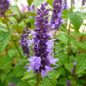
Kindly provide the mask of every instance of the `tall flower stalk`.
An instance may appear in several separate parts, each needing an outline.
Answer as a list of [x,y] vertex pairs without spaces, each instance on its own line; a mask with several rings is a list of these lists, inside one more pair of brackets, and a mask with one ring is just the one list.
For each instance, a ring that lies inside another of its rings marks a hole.
[[35,22],[36,28],[34,29],[35,31],[33,38],[34,44],[33,43],[34,48],[33,46],[34,56],[30,58],[30,65],[28,70],[29,72],[32,68],[36,74],[37,73],[41,74],[42,77],[47,75],[47,72],[52,70],[54,68],[50,67],[50,64],[52,64],[56,65],[55,61],[59,60],[58,59],[54,59],[50,54],[52,51],[53,41],[48,39],[50,38],[50,37],[48,33],[47,33],[49,30],[49,23],[48,19],[49,9],[47,9],[44,7],[48,4],[46,2],[45,4],[41,4],[41,5],[40,9],[37,9],[37,14],[39,15],[35,17],[36,23]]
[[76,68],[77,62],[75,60],[74,65],[72,72],[72,77],[76,77],[75,71],[76,73]]
[[30,47],[28,36],[27,30],[29,30],[25,28],[21,36],[21,45],[24,55],[27,55],[25,56],[29,57],[29,45]]
[[86,0],[82,0],[82,6],[85,5]]
[[[62,17],[62,13],[63,5],[62,7],[63,3],[62,5],[62,0],[54,0],[53,3],[53,8],[52,12],[51,21],[50,23],[51,27],[50,26],[51,30],[55,30],[54,37],[52,38],[56,38],[56,30],[58,30],[59,29],[61,24],[63,21]],[[55,45],[56,45],[54,41],[54,56],[56,54]]]
[[[71,41],[72,40],[68,40],[68,44],[67,42],[68,46],[68,50],[66,51],[68,51],[68,55],[67,60],[68,58],[68,64],[70,61],[70,55],[71,43],[70,45]],[[69,20],[68,30],[68,34],[70,37],[71,33],[71,22]],[[71,4],[70,8],[71,6],[70,10],[72,11],[72,5],[73,1],[71,0]]]
[[74,5],[75,4],[75,0],[72,0],[72,4]]
[[59,29],[62,22],[62,0],[54,0],[53,4],[53,8],[51,20],[51,29],[58,30]]

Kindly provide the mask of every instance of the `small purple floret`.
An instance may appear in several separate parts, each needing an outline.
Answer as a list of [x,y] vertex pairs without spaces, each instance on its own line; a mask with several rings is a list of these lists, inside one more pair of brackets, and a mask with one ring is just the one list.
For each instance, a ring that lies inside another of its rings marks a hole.
[[75,61],[74,64],[75,65],[78,63]]

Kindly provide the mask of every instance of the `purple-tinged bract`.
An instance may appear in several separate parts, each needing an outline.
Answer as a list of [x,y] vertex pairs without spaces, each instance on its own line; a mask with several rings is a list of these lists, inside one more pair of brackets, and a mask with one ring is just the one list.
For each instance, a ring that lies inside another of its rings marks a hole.
[[27,30],[29,30],[25,28],[21,36],[21,45],[24,55],[28,55],[26,56],[29,57],[29,45],[28,34]]
[[3,14],[8,10],[10,5],[9,0],[0,0],[0,15],[1,17],[5,15]]
[[[35,17],[36,23],[35,22],[36,28],[34,29],[35,31],[33,38],[34,44],[33,43],[34,48],[33,46],[34,56],[29,59],[30,63],[30,66],[28,70],[29,72],[32,68],[33,69],[35,73],[41,73],[42,77],[47,75],[47,72],[53,69],[53,68],[50,67],[50,63],[51,64],[57,65],[55,63],[56,60],[57,62],[57,59],[54,59],[50,54],[52,51],[51,47],[53,46],[53,41],[48,39],[50,38],[50,37],[48,33],[47,33],[49,30],[49,24],[48,17],[49,9],[47,9],[44,7],[48,4],[46,2],[45,4],[41,4],[41,5],[40,9],[37,9],[37,14],[39,15]],[[52,58],[52,62],[51,60]]]
[[54,0],[53,4],[53,8],[51,20],[51,29],[57,29],[58,30],[59,29],[62,22],[62,0]]

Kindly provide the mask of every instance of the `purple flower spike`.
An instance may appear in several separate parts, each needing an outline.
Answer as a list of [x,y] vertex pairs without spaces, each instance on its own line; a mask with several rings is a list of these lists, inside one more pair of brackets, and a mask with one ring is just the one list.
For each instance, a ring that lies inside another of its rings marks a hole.
[[53,8],[51,20],[51,29],[57,29],[58,30],[59,29],[62,22],[61,20],[62,20],[61,16],[62,18],[62,0],[54,0],[53,4]]
[[74,5],[75,4],[75,0],[72,0],[72,4]]
[[[52,52],[53,40],[49,40],[50,37],[48,33],[47,33],[49,30],[49,24],[48,17],[49,9],[45,9],[47,8],[45,6],[49,4],[45,3],[45,4],[41,4],[41,5],[40,9],[37,9],[37,14],[39,15],[35,17],[36,23],[35,22],[36,27],[35,30],[34,28],[35,32],[33,36],[34,45],[33,43],[34,48],[33,46],[34,56],[30,58],[32,59],[28,60],[30,61],[30,66],[28,70],[29,72],[32,68],[33,69],[35,73],[41,73],[42,78],[43,77],[47,75],[47,72],[53,70],[52,66],[51,68],[50,65],[51,64],[57,65],[55,63],[55,61],[58,61],[52,57],[51,58],[49,57],[50,53]],[[53,61],[51,61],[51,59],[52,58]]]
[[0,17],[4,16],[4,13],[8,10],[10,5],[9,0],[0,0]]
[[86,0],[82,0],[82,6],[85,5]]
[[71,81],[69,80],[67,80],[66,86],[71,86]]
[[27,30],[29,30],[25,28],[21,36],[21,42],[20,40],[21,45],[24,55],[28,55],[26,56],[29,57],[29,49],[30,43],[28,39],[28,35]]

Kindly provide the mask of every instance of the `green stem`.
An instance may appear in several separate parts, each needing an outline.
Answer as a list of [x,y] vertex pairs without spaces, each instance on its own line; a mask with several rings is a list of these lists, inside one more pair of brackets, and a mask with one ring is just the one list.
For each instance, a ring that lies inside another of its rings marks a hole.
[[[68,38],[68,64],[70,59],[69,56],[70,58],[70,48],[71,48],[70,44],[70,40]],[[68,34],[70,37],[70,24],[69,22],[69,27]]]
[[[54,41],[54,55],[56,55],[56,45],[55,42],[57,41]],[[54,37],[56,40],[56,30],[55,32],[54,35],[55,33]]]
[[[19,53],[21,58],[23,58],[23,57],[15,41],[11,35],[11,38],[15,46]],[[10,31],[10,29],[7,22],[6,21],[6,25],[9,31]],[[5,15],[4,13],[4,19],[7,19]]]
[[37,81],[36,86],[39,86],[39,84],[41,80],[41,74],[37,73]]
[[[70,60],[70,52],[71,46],[69,38],[68,41],[68,64]],[[71,30],[70,32],[71,24],[69,20],[69,23],[68,34],[70,37],[70,34]],[[72,11],[72,0],[71,1],[71,6],[70,10]]]
[[71,1],[71,6],[70,10],[72,11],[72,0]]
[[19,53],[21,58],[23,58],[23,57],[15,41],[11,36],[11,38],[15,46]]

